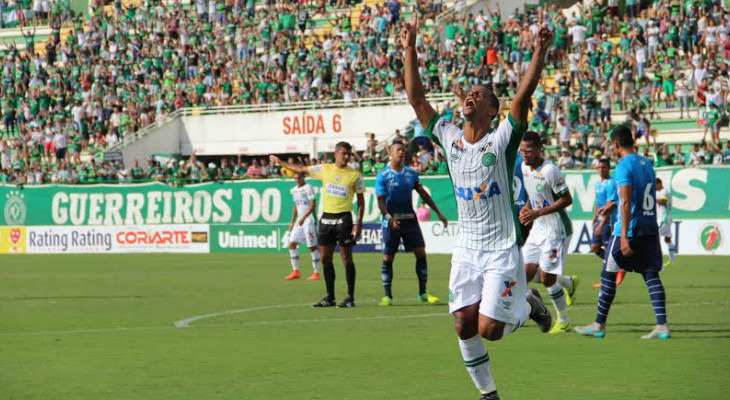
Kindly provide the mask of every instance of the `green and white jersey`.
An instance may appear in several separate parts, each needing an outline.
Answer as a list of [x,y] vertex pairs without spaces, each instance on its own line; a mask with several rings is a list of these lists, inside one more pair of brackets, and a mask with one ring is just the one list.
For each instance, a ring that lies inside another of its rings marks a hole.
[[672,199],[670,191],[665,188],[656,193],[656,200],[666,200],[666,205],[662,205],[657,203],[657,221],[659,225],[666,223],[671,224],[672,220],[672,214],[671,216],[672,207]]
[[[312,203],[317,198],[313,187],[309,183],[305,183],[302,187],[294,186],[290,191],[297,210],[297,221],[307,212]],[[310,224],[315,223],[314,212],[305,219],[305,224]]]
[[[523,175],[524,184],[529,198],[529,202],[532,209],[536,210],[544,208],[554,204],[556,200],[569,192],[569,190],[561,173],[560,169],[548,160],[544,160],[542,164],[537,168],[533,170],[523,162],[521,166]],[[565,209],[561,211],[539,217],[533,223],[533,227],[530,234],[537,233],[544,237],[551,239],[562,239],[572,234],[572,225]]]
[[455,246],[480,251],[494,251],[505,250],[522,243],[513,203],[513,190],[514,170],[518,147],[524,132],[524,126],[520,127],[510,116],[499,124],[498,128],[486,134],[478,143],[468,143],[464,138],[464,131],[438,115],[432,119],[425,133],[444,150],[449,169],[458,211],[458,231]]

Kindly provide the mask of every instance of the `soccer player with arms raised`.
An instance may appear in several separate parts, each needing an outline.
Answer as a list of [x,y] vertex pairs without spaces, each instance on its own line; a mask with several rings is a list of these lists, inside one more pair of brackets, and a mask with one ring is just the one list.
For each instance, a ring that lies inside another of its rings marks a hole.
[[404,144],[399,141],[394,141],[389,148],[389,164],[379,172],[376,178],[376,194],[379,208],[383,217],[383,256],[381,276],[385,294],[380,303],[381,307],[393,305],[392,285],[393,275],[393,262],[396,253],[402,241],[406,251],[413,252],[416,258],[416,273],[418,278],[419,290],[418,299],[419,303],[433,304],[439,301],[437,297],[429,295],[427,291],[427,283],[428,271],[424,239],[412,204],[412,193],[414,189],[420,195],[424,202],[434,210],[446,228],[448,221],[438,208],[427,191],[423,187],[416,171],[404,164],[406,151]]
[[528,294],[520,247],[522,241],[519,226],[513,204],[513,188],[514,170],[518,147],[526,127],[532,94],[537,86],[544,64],[544,60],[554,36],[546,26],[541,27],[536,42],[535,52],[511,106],[508,116],[495,130],[491,130],[492,120],[499,114],[500,102],[490,89],[479,85],[471,88],[464,101],[463,113],[466,121],[462,130],[440,117],[426,99],[418,70],[416,47],[418,20],[415,12],[414,21],[405,24],[400,37],[405,54],[404,80],[410,103],[430,139],[442,147],[445,153],[457,203],[459,232],[453,254],[449,286],[449,308],[455,319],[455,326],[465,366],[484,400],[499,399],[489,364],[489,356],[481,338],[493,341],[501,339],[519,328],[530,318],[536,321],[543,333],[549,329],[552,321],[551,315],[538,295]]
[[[323,212],[320,219],[318,239],[320,246],[321,260],[327,294],[320,302],[313,304],[313,307],[330,307],[335,306],[335,274],[333,262],[334,245],[339,244],[341,257],[345,267],[348,292],[348,296],[337,306],[343,308],[355,307],[354,295],[356,271],[352,255],[352,247],[361,234],[365,203],[364,198],[365,185],[360,172],[347,166],[352,155],[352,146],[346,142],[340,142],[336,145],[334,155],[336,163],[306,166],[284,162],[274,155],[269,156],[271,161],[300,174],[308,173],[312,178],[322,180],[322,190],[321,195],[323,206]],[[353,196],[356,196],[358,208],[357,222],[353,224]]]
[[634,136],[627,126],[619,126],[612,131],[611,140],[621,159],[615,170],[615,179],[619,189],[619,217],[606,252],[601,278],[601,289],[598,299],[598,308],[595,322],[589,325],[576,327],[576,331],[584,335],[600,338],[605,337],[607,317],[616,292],[616,277],[620,268],[642,274],[647,286],[656,317],[657,326],[648,334],[641,337],[645,339],[669,338],[670,334],[667,324],[665,292],[659,273],[662,269],[662,258],[656,214],[656,177],[650,160],[636,154],[634,146]]

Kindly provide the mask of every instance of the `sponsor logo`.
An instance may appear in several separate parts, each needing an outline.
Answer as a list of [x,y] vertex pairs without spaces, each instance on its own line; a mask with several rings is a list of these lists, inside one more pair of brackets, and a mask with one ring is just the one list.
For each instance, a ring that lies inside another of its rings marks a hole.
[[6,196],[7,201],[4,208],[4,214],[5,222],[9,225],[23,225],[25,222],[27,211],[24,199],[24,195],[18,191],[10,191]]
[[[347,189],[345,186],[332,183],[327,183],[325,192],[329,195],[342,198],[346,198],[347,194]],[[338,181],[338,179],[334,180]]]
[[218,234],[218,243],[221,249],[278,249],[279,247],[278,231],[273,229],[267,233],[261,234],[248,234],[242,229],[236,232],[220,231]]
[[184,230],[166,230],[154,231],[132,230],[118,232],[116,235],[116,242],[121,245],[168,245],[191,244],[191,235],[190,231]]
[[461,158],[461,154],[457,152],[451,152],[450,157],[452,161],[457,161]]
[[555,249],[554,249],[550,251],[549,259],[550,263],[554,263],[558,261],[559,250]]
[[504,309],[509,310],[512,304],[509,300],[503,300],[501,303]]
[[543,192],[543,191],[545,187],[545,185],[541,182],[537,184],[536,189],[539,192]]
[[20,254],[26,252],[26,234],[25,236],[26,228],[24,227],[0,227],[0,254]]
[[699,239],[700,243],[704,250],[711,252],[714,252],[719,249],[722,244],[723,240],[723,234],[719,224],[713,223],[712,222],[705,225],[700,231]]
[[500,195],[501,191],[497,182],[492,182],[491,185],[484,184],[478,187],[455,187],[454,191],[457,197],[467,201],[486,200],[491,197],[496,195]]
[[505,286],[505,290],[502,292],[501,297],[509,297],[513,296],[512,290],[516,285],[516,281],[503,281],[503,282]]
[[111,250],[113,246],[111,233],[85,228],[78,229],[74,228],[60,229],[56,229],[52,227],[46,228],[34,228],[29,230],[27,237],[28,252],[39,253],[46,253],[69,252],[82,250],[99,251],[107,251]]
[[193,232],[192,235],[192,242],[195,243],[207,243],[208,241],[208,232]]
[[455,296],[452,290],[450,288],[448,291],[448,298],[450,303],[453,303],[455,299]]
[[492,153],[487,153],[482,156],[482,157],[481,161],[483,166],[488,167],[490,167],[496,164],[497,160],[497,158],[496,154]]

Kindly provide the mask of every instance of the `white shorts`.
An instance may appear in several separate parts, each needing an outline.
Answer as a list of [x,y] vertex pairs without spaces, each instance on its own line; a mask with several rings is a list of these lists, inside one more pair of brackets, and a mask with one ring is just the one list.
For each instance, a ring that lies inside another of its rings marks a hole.
[[570,241],[570,236],[562,239],[550,239],[537,232],[532,231],[522,249],[525,264],[538,264],[541,270],[547,273],[557,275],[562,275]]
[[479,303],[479,313],[495,320],[507,323],[519,323],[520,319],[525,310],[527,287],[521,252],[516,245],[506,250],[494,251],[481,251],[458,247],[454,248],[449,284],[449,312],[453,313],[467,306]]
[[289,239],[290,243],[295,243],[300,244],[305,243],[308,248],[317,246],[317,240],[316,229],[315,224],[308,224],[300,225],[296,224],[291,231]]
[[667,237],[671,238],[672,237],[671,226],[672,225],[671,221],[666,221],[668,222],[663,222],[659,225],[658,229],[658,233],[660,237]]

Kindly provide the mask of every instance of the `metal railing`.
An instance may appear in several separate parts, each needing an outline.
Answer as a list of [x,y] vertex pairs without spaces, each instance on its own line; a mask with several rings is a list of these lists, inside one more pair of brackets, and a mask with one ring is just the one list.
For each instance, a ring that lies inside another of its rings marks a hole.
[[[341,108],[350,108],[408,104],[408,99],[404,97],[378,97],[374,98],[358,98],[349,100],[341,99],[321,101],[292,102],[288,103],[272,103],[248,105],[193,107],[180,108],[171,113],[133,133],[127,135],[107,151],[120,151],[125,147],[180,117],[187,116],[195,116],[241,114],[252,113],[286,111],[299,111]],[[439,103],[456,100],[452,93],[427,94],[427,99],[435,103]]]

